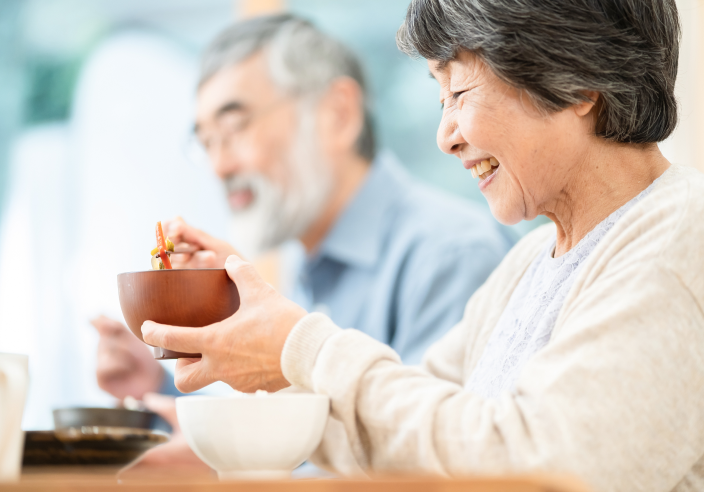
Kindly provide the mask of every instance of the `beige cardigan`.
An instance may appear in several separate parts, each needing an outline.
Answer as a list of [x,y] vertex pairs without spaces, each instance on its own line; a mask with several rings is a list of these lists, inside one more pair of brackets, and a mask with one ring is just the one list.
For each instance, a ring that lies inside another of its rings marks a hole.
[[402,366],[393,350],[358,331],[340,329],[322,314],[309,314],[296,325],[287,340],[282,357],[283,374],[293,384],[331,397],[331,415],[324,439],[313,460],[347,474],[361,470],[404,471],[453,475],[541,470],[573,473],[600,491],[666,491],[704,490],[704,174],[683,166],[672,166],[647,196],[620,219],[584,263],[558,317],[550,342],[530,360],[516,383],[516,390],[494,399],[484,399],[462,388],[476,365],[497,322],[521,276],[554,234],[554,226],[541,227],[523,239],[468,302],[463,320],[427,352],[423,367]]

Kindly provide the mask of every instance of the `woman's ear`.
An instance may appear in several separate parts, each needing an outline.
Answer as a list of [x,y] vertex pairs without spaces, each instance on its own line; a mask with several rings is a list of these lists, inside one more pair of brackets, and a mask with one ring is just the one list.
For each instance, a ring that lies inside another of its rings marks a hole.
[[589,100],[578,103],[573,106],[575,113],[579,116],[586,116],[595,106],[600,96],[599,92],[593,91],[582,91],[582,94],[586,96]]
[[333,81],[320,103],[319,109],[320,113],[319,128],[321,135],[321,142],[325,142],[326,146],[337,152],[345,152],[353,149],[362,129],[364,120],[364,100],[361,88],[356,81],[348,77],[342,77]]

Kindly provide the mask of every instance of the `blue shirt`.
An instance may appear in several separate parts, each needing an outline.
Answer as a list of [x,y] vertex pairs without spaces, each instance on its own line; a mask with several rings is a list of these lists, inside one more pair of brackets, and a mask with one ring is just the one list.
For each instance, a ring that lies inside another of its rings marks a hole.
[[382,153],[375,160],[361,188],[336,222],[316,253],[302,260],[291,298],[307,310],[324,312],[340,327],[357,329],[393,347],[407,364],[419,363],[425,350],[461,319],[467,301],[477,288],[482,285],[513,244],[488,212],[480,206],[433,189],[413,179],[390,153]]

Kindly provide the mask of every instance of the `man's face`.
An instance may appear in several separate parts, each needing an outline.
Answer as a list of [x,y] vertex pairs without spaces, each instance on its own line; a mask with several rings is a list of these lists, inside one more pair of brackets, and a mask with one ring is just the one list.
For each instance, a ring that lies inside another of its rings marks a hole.
[[296,99],[281,92],[271,80],[264,54],[258,53],[234,66],[226,68],[215,74],[202,85],[197,96],[196,123],[196,135],[204,147],[215,172],[226,184],[229,202],[232,212],[233,239],[237,244],[248,243],[253,254],[300,235],[321,212],[330,192],[331,172],[321,156],[316,130],[315,108],[306,106]]
[[[219,177],[224,180],[236,175],[257,174],[265,176],[275,183],[284,184],[287,173],[285,159],[298,125],[298,117],[294,100],[280,93],[270,79],[263,54],[257,54],[236,65],[223,69],[210,78],[199,90],[197,99],[196,134],[208,153],[210,161]],[[233,211],[243,210],[251,204],[253,197],[246,190],[229,192],[229,200]]]

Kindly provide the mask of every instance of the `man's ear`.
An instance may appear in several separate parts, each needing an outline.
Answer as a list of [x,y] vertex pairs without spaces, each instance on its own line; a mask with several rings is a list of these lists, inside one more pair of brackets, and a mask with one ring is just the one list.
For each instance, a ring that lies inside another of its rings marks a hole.
[[600,96],[599,92],[593,91],[582,91],[582,94],[586,96],[589,100],[578,103],[573,106],[576,114],[579,116],[586,116],[595,106]]
[[355,80],[349,77],[341,77],[332,82],[326,93],[321,100],[319,108],[319,130],[321,134],[321,140],[324,144],[337,152],[344,152],[353,148],[361,132],[364,121],[364,99],[361,87]]

